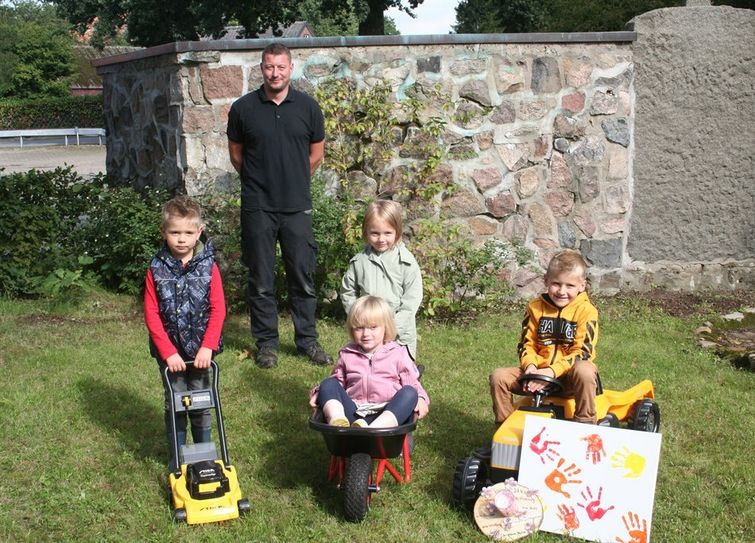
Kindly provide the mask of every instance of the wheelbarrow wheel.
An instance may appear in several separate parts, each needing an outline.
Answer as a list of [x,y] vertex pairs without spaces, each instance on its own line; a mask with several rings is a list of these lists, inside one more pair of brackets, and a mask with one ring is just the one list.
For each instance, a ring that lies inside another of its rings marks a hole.
[[351,456],[347,461],[344,476],[344,512],[346,520],[353,522],[362,522],[368,513],[370,496],[369,483],[372,467],[372,460],[369,454],[363,453],[358,453]]

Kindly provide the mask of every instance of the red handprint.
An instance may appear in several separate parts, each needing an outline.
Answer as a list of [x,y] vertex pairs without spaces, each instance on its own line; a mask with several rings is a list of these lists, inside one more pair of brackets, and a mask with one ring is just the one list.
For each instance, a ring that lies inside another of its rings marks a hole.
[[606,454],[603,444],[602,438],[597,434],[590,434],[579,439],[587,441],[587,446],[585,458],[591,460],[594,465],[601,461],[602,456]]
[[569,507],[564,504],[560,504],[558,507],[557,515],[559,519],[563,522],[565,531],[571,533],[579,528],[579,521],[576,515],[576,513],[573,507]]
[[589,519],[593,521],[601,519],[607,512],[614,508],[614,505],[607,508],[601,508],[600,503],[603,489],[601,485],[598,492],[597,498],[593,499],[592,493],[589,487],[586,487],[586,491],[581,492],[582,499],[588,503],[580,503],[579,506],[585,508]]
[[630,539],[625,540],[619,537],[616,537],[616,543],[647,543],[647,521],[643,518],[640,528],[640,520],[638,514],[629,511],[626,515],[622,516],[622,520],[627,530]]
[[544,482],[548,488],[563,495],[568,498],[571,497],[569,493],[562,489],[563,485],[581,483],[581,480],[571,479],[569,478],[580,474],[582,470],[573,463],[562,471],[560,471],[561,466],[565,463],[564,459],[560,458],[556,467],[544,480]]
[[554,461],[556,457],[556,450],[551,447],[551,445],[556,445],[560,444],[560,441],[553,441],[545,439],[541,442],[541,436],[546,428],[544,426],[539,433],[532,438],[529,445],[530,449],[537,454],[543,464],[545,464],[546,457],[549,461]]

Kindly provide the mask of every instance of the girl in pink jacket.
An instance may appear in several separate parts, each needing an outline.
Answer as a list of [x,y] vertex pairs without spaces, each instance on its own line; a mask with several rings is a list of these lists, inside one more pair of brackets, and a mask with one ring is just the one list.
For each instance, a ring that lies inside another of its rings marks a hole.
[[340,351],[338,360],[330,376],[310,391],[310,406],[321,408],[326,421],[332,426],[342,426],[383,428],[396,426],[408,422],[415,411],[420,419],[427,414],[429,409],[429,397],[419,381],[419,374],[416,366],[405,347],[395,342],[396,330],[393,311],[382,298],[368,295],[358,299],[350,309],[347,320],[347,327],[353,340]]

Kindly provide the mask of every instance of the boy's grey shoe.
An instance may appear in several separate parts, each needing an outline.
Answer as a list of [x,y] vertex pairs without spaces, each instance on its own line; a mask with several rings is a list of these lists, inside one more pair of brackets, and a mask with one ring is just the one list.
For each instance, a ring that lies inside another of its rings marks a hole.
[[299,352],[307,356],[313,364],[321,366],[329,365],[333,363],[333,359],[323,349],[317,341],[303,349],[299,349]]
[[264,369],[276,368],[278,359],[276,349],[270,346],[264,346],[259,349],[255,355],[255,362],[257,366]]

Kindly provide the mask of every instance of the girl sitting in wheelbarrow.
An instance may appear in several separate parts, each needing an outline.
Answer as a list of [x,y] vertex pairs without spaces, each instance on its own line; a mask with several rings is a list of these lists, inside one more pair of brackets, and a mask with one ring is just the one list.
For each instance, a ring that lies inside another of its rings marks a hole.
[[326,422],[332,426],[368,428],[385,428],[394,427],[408,422],[416,411],[418,418],[423,418],[428,413],[430,400],[427,393],[420,383],[417,367],[405,347],[395,342],[397,332],[392,309],[382,298],[369,295],[359,298],[350,309],[346,323],[352,340],[340,351],[338,360],[330,376],[310,391],[310,407],[321,408]]

